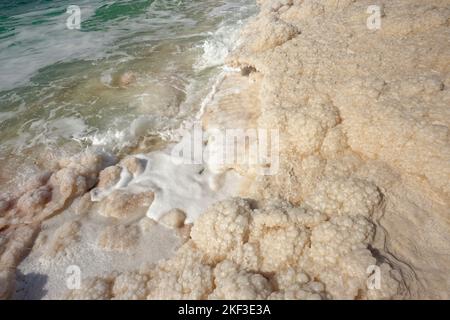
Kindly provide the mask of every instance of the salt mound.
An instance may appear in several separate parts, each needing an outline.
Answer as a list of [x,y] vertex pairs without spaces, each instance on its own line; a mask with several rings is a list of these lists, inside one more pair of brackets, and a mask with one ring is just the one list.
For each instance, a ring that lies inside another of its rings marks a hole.
[[[257,70],[261,75],[259,127],[281,129],[280,172],[275,176],[257,177],[248,196],[257,199],[279,197],[295,204],[306,203],[319,210],[331,215],[352,214],[368,215],[373,210],[376,229],[375,242],[380,254],[390,258],[403,275],[408,287],[405,297],[448,298],[450,290],[446,277],[450,272],[450,258],[444,253],[450,250],[450,225],[448,219],[450,204],[450,158],[449,69],[450,53],[448,20],[450,13],[447,1],[400,1],[385,3],[382,8],[380,30],[370,30],[366,25],[369,2],[348,0],[320,2],[310,0],[300,1],[261,0],[261,13],[243,31],[242,45],[227,59],[232,66]],[[298,34],[286,31],[277,41],[273,38],[282,24],[286,30],[297,28]],[[271,21],[272,26],[259,28],[260,35],[255,39],[256,26],[262,21]]]
[[[127,289],[118,294],[112,289],[125,275],[93,278],[86,282],[81,289],[68,294],[68,298],[99,298],[91,285],[98,283],[112,283],[100,298],[108,299],[134,296],[149,299],[286,299],[291,298],[314,299],[330,298],[339,299],[393,298],[402,287],[402,279],[387,262],[377,261],[369,249],[373,236],[374,226],[363,215],[330,217],[306,207],[294,207],[284,202],[272,202],[258,209],[252,209],[248,201],[235,198],[214,204],[197,220],[191,232],[191,240],[181,247],[174,257],[146,270],[136,270],[133,274],[146,281],[140,283],[137,292],[134,277],[128,279],[126,285],[120,286]],[[382,286],[374,290],[367,287],[367,266],[378,264],[382,275]]]

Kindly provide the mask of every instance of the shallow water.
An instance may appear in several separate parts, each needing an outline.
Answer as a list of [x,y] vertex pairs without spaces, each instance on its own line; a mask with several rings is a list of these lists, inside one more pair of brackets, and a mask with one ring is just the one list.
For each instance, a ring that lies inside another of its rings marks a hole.
[[66,153],[73,153],[92,145],[112,150],[120,154],[136,151],[148,151],[159,147],[172,131],[197,114],[204,99],[221,70],[223,59],[236,43],[239,28],[245,19],[257,11],[253,0],[195,1],[178,0],[170,1],[118,1],[92,0],[76,1],[81,9],[81,29],[67,29],[66,21],[69,16],[66,10],[72,1],[40,1],[10,1],[0,3],[0,160],[3,165],[0,171],[0,182],[4,186],[20,175],[27,176],[30,169],[46,167],[49,161]]

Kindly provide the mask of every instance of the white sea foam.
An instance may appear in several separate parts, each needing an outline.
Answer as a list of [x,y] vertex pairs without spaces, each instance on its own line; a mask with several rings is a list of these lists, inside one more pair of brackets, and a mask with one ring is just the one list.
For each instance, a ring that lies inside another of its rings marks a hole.
[[[155,196],[154,200],[147,212],[147,216],[157,220],[165,213],[172,209],[177,208],[183,210],[187,216],[187,223],[193,222],[208,206],[215,202],[237,194],[237,190],[241,177],[237,174],[231,171],[222,175],[213,173],[202,164],[185,164],[171,153],[171,147],[163,151],[154,152],[144,155],[136,155],[145,166],[141,172],[131,173],[123,166],[119,181],[113,186],[104,190],[95,189],[91,191],[91,201],[100,201],[115,190],[125,190],[136,193],[150,191],[154,192]],[[220,179],[220,184],[215,183]]]

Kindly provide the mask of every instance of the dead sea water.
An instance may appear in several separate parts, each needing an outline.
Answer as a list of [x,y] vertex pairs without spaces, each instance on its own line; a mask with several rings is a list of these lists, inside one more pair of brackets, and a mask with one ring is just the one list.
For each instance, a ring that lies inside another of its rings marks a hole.
[[71,20],[70,1],[37,1],[9,1],[0,3],[0,160],[2,164],[0,171],[0,190],[4,190],[35,172],[49,167],[54,159],[76,153],[89,146],[110,150],[120,155],[157,149],[171,136],[171,132],[198,112],[202,101],[214,83],[214,79],[220,72],[224,57],[235,45],[238,31],[244,19],[257,11],[253,1],[179,1],[142,0],[136,1],[78,1],[80,29],[70,27],[76,20]]

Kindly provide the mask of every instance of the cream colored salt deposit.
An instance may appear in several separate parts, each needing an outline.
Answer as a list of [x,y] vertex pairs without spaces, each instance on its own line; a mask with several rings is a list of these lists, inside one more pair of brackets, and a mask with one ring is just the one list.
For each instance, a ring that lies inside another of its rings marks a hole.
[[[171,258],[146,271],[140,271],[142,277],[148,279],[147,287],[140,287],[148,299],[270,299],[297,298],[307,299],[338,298],[342,299],[389,298],[395,297],[402,284],[401,279],[387,262],[379,264],[383,274],[382,287],[372,291],[367,288],[367,263],[375,265],[376,261],[368,247],[372,241],[374,226],[363,216],[341,216],[332,218],[306,207],[294,207],[282,201],[271,202],[258,209],[252,209],[248,200],[234,198],[214,205],[197,220],[191,232],[192,240],[188,242]],[[110,276],[97,278],[94,283],[110,281],[114,284],[118,279]],[[91,290],[90,281],[77,294],[89,296]],[[121,298],[109,290],[102,298]],[[125,294],[132,295],[133,289]],[[129,288],[135,287],[131,283]]]
[[54,258],[57,254],[64,254],[68,246],[73,244],[75,242],[79,241],[80,222],[76,221],[69,221],[66,222],[56,230],[47,243],[45,243],[44,255],[50,258]]
[[166,226],[170,228],[181,228],[184,224],[185,218],[186,220],[186,214],[181,210],[176,208],[169,211],[163,215],[159,221],[161,223]]
[[138,227],[133,225],[129,226],[125,225],[112,225],[104,228],[104,229],[100,234],[97,241],[97,245],[101,248],[108,251],[128,251],[138,244],[139,239],[140,235],[140,231]]
[[124,219],[129,217],[140,213],[144,215],[153,200],[153,192],[143,192],[134,194],[126,191],[119,190],[115,190],[106,197],[101,203],[100,214],[107,217],[113,217],[119,219]]
[[139,222],[139,226],[143,232],[147,232],[147,231],[151,230],[151,228],[155,226],[157,223],[156,221],[150,218],[146,217],[143,217]]

